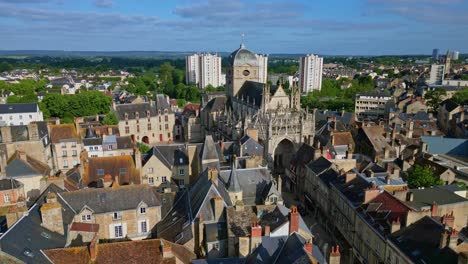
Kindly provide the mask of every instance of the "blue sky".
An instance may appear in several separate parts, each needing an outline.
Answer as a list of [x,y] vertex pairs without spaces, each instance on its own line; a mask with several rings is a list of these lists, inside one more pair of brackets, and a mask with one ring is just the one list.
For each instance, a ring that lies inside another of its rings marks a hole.
[[430,54],[433,48],[456,50],[468,53],[468,0],[277,0],[271,1],[255,0],[72,0],[0,0],[0,50],[34,49],[39,50],[122,51],[127,50],[176,51],[231,51],[237,48],[240,42],[240,35],[244,32],[246,46],[253,51],[260,53],[303,53],[365,55],[398,54]]

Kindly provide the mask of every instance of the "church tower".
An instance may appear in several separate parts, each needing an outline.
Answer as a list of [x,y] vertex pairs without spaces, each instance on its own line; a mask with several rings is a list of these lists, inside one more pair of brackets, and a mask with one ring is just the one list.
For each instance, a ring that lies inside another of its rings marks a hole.
[[260,69],[259,65],[258,60],[254,53],[246,49],[244,43],[242,42],[239,48],[231,54],[228,58],[229,62],[227,68],[226,75],[226,79],[227,97],[236,97],[240,89],[246,81],[260,82]]
[[301,109],[300,99],[301,97],[301,92],[297,82],[293,82],[292,89],[291,87],[290,103],[291,109],[295,110],[297,111]]

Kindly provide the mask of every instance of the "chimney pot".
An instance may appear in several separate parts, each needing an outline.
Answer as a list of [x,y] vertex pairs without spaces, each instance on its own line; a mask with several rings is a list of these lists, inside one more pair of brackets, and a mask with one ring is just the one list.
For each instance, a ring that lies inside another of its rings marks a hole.
[[290,213],[289,225],[290,223],[289,233],[291,234],[294,232],[298,232],[299,230],[299,214],[297,210],[297,207],[293,205],[290,210],[291,210]]
[[304,245],[304,249],[310,254],[312,254],[313,249],[313,245],[311,240],[307,241]]

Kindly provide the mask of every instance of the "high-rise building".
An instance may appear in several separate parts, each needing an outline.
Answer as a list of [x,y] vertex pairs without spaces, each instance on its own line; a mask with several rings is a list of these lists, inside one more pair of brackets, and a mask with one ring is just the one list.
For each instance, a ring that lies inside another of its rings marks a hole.
[[268,82],[267,81],[267,74],[268,60],[268,56],[265,54],[257,54],[255,55],[258,61],[259,69],[259,82],[264,83]]
[[433,59],[436,60],[437,60],[439,55],[438,52],[439,54],[439,49],[433,49],[432,56]]
[[453,51],[452,58],[454,60],[458,60],[459,58],[459,51]]
[[202,54],[194,54],[186,57],[186,83],[195,83],[198,87],[202,89],[211,84],[214,87],[222,86],[224,82],[222,79],[221,68],[221,58],[215,54],[204,53]]
[[299,77],[300,87],[303,94],[316,90],[320,91],[322,84],[322,78],[323,58],[317,55],[309,54],[306,56],[300,58],[299,69]]
[[445,69],[445,65],[432,64],[430,73],[429,84],[442,85],[443,79],[444,79]]

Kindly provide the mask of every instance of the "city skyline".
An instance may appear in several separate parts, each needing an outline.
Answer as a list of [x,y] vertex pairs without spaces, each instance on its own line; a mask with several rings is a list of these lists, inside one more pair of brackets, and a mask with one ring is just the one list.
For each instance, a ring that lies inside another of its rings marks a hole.
[[228,3],[220,0],[193,1],[189,0],[167,1],[141,1],[135,6],[131,1],[115,0],[86,0],[78,2],[63,0],[0,0],[0,34],[6,36],[0,44],[0,50],[55,50],[78,51],[207,51],[228,52],[234,50],[241,41],[241,34],[245,32],[245,43],[250,50],[263,53],[312,53],[332,55],[376,55],[431,54],[433,48],[437,48],[442,52],[448,49],[467,53],[460,45],[468,40],[466,34],[468,18],[462,14],[468,10],[468,4],[461,0],[426,0],[404,1],[360,0],[346,1],[332,0],[325,3],[311,3],[302,0],[288,1],[253,1],[235,0]]

